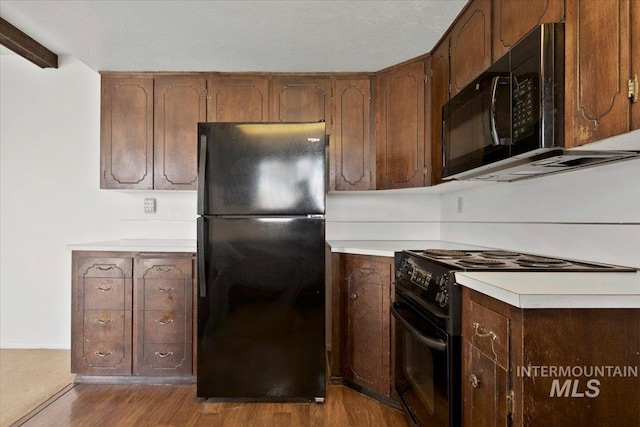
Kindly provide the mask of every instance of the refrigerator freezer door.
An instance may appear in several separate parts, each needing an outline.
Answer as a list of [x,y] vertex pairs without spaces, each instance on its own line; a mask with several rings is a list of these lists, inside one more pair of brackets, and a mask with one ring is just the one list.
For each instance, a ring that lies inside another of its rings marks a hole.
[[198,222],[204,241],[197,255],[205,258],[199,265],[206,271],[197,273],[206,280],[199,287],[198,310],[198,361],[197,396],[222,400],[257,401],[317,401],[325,398],[325,266],[324,219],[298,218],[199,217]]
[[325,214],[326,168],[326,140],[324,123],[199,123],[200,146],[199,153],[199,215],[290,215]]

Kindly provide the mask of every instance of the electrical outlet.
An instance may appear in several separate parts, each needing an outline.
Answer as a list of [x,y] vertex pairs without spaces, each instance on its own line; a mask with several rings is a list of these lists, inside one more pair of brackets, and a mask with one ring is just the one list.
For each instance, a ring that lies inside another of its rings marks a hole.
[[460,195],[457,199],[457,213],[462,213],[463,211],[463,197],[461,196]]
[[156,199],[154,198],[145,198],[144,201],[144,212],[147,213],[155,213],[156,211]]

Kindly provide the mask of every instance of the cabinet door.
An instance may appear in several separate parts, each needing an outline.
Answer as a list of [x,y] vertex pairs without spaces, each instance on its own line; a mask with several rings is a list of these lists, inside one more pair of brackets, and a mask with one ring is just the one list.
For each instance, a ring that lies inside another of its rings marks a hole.
[[193,278],[192,259],[183,257],[175,258],[150,258],[143,257],[135,259],[134,322],[136,326],[134,333],[134,374],[159,376],[166,375],[188,375],[192,373],[193,318],[192,313]]
[[270,121],[277,122],[312,122],[325,121],[327,134],[331,134],[331,79],[327,77],[306,77],[280,76],[273,79],[272,88]]
[[196,188],[197,168],[197,123],[206,121],[206,80],[201,77],[179,76],[177,77],[159,77],[155,79],[154,113],[155,111],[154,166],[154,188],[164,190],[187,190]]
[[346,378],[367,390],[383,396],[390,396],[391,385],[390,362],[390,317],[389,310],[391,286],[390,287],[392,264],[391,259],[361,256],[343,256],[343,306],[345,310],[343,331],[344,341],[341,353],[343,374]]
[[447,38],[432,52],[431,59],[431,86],[430,84],[432,122],[431,129],[431,148],[432,152],[431,159],[431,180],[432,186],[441,182],[442,168],[442,108],[449,99],[450,84],[449,77],[449,38]]
[[493,40],[492,47],[492,51],[493,63],[508,52],[510,48],[530,31],[542,23],[561,22],[564,18],[564,0],[527,0],[526,5],[520,0],[496,0],[492,3],[493,7],[493,19],[494,25],[492,33]]
[[488,356],[470,343],[465,341],[463,347],[462,393],[463,397],[463,427],[491,427],[508,426],[507,405],[507,371]]
[[371,112],[370,103],[370,80],[366,78],[345,80],[337,79],[335,83],[335,93],[334,106],[335,106],[333,135],[330,139],[331,167],[332,189],[339,190],[367,190],[372,189],[372,156],[370,132],[370,116]]
[[595,8],[592,1],[580,0],[566,0],[565,47],[566,58],[566,113],[566,137],[565,146],[576,146],[626,132],[630,129],[628,90],[628,80],[630,76],[629,35],[629,0],[615,0],[599,2]]
[[102,77],[101,118],[101,188],[126,189],[153,189],[153,78],[114,78]]
[[376,185],[378,189],[418,187],[424,185],[425,109],[425,81],[424,60],[419,60],[407,64],[378,75],[376,86]]
[[475,0],[463,14],[450,31],[451,46],[450,57],[450,71],[451,97],[456,94],[491,65],[491,0]]
[[75,251],[72,256],[73,260],[72,277],[72,323],[71,346],[71,371],[78,374],[97,375],[122,375],[131,374],[132,362],[131,338],[132,334],[132,259],[123,257],[82,257]]
[[[631,67],[630,78],[635,78],[640,86],[640,1],[631,1],[630,33]],[[640,93],[636,93],[637,100],[631,105],[631,130],[640,129]]]
[[268,122],[268,78],[264,76],[215,76],[208,80],[209,95],[208,100],[208,122]]

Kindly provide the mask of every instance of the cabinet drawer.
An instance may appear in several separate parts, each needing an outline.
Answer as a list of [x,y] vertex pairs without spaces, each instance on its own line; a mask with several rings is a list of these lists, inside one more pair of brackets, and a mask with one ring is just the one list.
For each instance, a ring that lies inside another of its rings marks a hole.
[[173,279],[145,279],[144,284],[144,310],[185,310],[191,308],[186,305],[189,299],[185,296],[189,294],[186,289],[190,289],[191,281],[181,277]]
[[131,299],[127,292],[131,287],[131,279],[127,278],[99,278],[85,278],[83,288],[84,294],[82,303],[85,309],[107,309],[116,310],[131,309],[130,303]]
[[180,375],[191,374],[192,370],[191,343],[150,344],[146,343],[143,346],[142,354],[138,361],[136,369],[136,374],[159,375]]
[[191,312],[181,311],[146,311],[144,314],[143,337],[143,342],[148,343],[183,343],[191,340]]
[[115,374],[130,373],[131,369],[130,358],[130,348],[126,343],[122,342],[117,343],[109,342],[101,342],[97,343],[85,343],[83,355],[88,368],[84,370],[86,373]]
[[470,311],[464,318],[463,329],[462,333],[465,339],[505,369],[508,369],[509,343],[509,319],[483,306],[472,301],[470,304]]
[[127,311],[128,316],[125,316],[125,311],[93,310],[86,310],[83,315],[84,337],[84,342],[123,342],[126,337],[125,328],[132,323],[126,321],[126,317],[131,318],[131,313]]

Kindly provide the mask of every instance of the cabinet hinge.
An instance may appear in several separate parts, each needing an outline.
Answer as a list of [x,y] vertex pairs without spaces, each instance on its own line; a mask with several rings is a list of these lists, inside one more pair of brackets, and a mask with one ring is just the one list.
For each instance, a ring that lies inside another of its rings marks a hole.
[[636,103],[638,100],[638,93],[639,87],[638,82],[638,78],[637,74],[633,74],[635,75],[628,81],[628,98],[631,99],[632,103]]
[[515,403],[515,396],[513,390],[509,390],[507,393],[506,398],[507,410],[507,414],[510,419],[512,419],[514,411]]
[[428,75],[425,75],[424,78],[424,83],[427,84],[428,84]]
[[430,77],[433,77],[434,73],[433,69],[430,69]]

